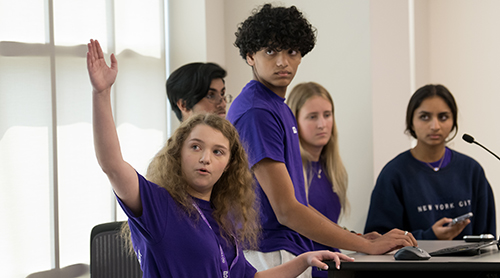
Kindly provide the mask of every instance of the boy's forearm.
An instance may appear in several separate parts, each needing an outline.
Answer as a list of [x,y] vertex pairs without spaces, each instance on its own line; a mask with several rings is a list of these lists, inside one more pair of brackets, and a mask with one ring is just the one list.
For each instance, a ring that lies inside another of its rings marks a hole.
[[290,221],[282,224],[299,233],[319,243],[336,248],[354,251],[367,252],[367,248],[371,242],[363,238],[342,228],[319,213],[306,206],[301,206],[303,207],[289,212],[295,216],[293,217],[287,217]]
[[253,169],[256,177],[261,187],[268,198],[279,223],[315,241],[325,245],[337,248],[356,251],[367,252],[366,248],[370,246],[370,241],[356,235],[343,229],[318,212],[302,204],[296,199],[294,187],[285,164],[267,159],[265,159],[255,165]]

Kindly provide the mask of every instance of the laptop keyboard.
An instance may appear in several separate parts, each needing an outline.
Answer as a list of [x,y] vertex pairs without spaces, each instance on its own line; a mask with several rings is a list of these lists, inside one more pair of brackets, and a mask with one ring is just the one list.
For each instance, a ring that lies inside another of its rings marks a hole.
[[498,243],[496,240],[492,240],[494,241],[484,242],[479,242],[477,243],[460,245],[447,248],[445,248],[432,252],[428,253],[432,256],[472,256],[476,255],[480,253],[480,249]]

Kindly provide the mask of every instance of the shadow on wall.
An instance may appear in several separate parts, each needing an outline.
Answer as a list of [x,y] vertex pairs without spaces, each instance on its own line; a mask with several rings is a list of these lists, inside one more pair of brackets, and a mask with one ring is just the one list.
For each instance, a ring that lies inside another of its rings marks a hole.
[[90,277],[90,269],[89,265],[85,264],[74,264],[61,269],[54,269],[46,271],[39,272],[28,275],[26,278],[86,278]]

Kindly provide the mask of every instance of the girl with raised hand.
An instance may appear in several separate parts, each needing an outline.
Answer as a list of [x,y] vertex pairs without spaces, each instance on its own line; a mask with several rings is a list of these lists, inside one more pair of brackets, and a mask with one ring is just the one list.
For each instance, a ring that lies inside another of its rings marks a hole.
[[139,260],[145,277],[295,277],[311,266],[328,269],[323,260],[335,260],[338,269],[341,260],[353,261],[343,254],[326,251],[308,252],[285,264],[258,273],[246,260],[242,252],[243,248],[255,246],[259,233],[254,188],[245,153],[235,129],[228,121],[214,114],[202,114],[191,117],[181,125],[154,158],[149,167],[146,178],[136,172],[134,168],[123,160],[112,114],[110,98],[111,87],[117,76],[117,60],[112,53],[110,68],[106,65],[101,47],[97,41],[92,40],[88,45],[87,64],[90,78],[93,88],[93,124],[95,149],[98,162],[110,181],[120,205],[128,216],[134,250]]

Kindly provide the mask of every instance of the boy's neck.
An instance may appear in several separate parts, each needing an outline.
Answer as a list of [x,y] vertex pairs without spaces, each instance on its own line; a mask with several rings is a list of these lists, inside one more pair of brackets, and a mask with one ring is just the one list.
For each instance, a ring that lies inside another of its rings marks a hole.
[[282,98],[285,98],[286,94],[287,87],[278,87],[274,86],[268,82],[266,82],[264,81],[254,77],[254,80],[259,82],[265,86],[274,93]]

